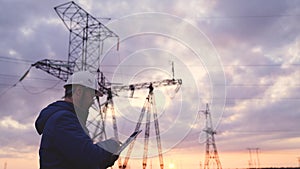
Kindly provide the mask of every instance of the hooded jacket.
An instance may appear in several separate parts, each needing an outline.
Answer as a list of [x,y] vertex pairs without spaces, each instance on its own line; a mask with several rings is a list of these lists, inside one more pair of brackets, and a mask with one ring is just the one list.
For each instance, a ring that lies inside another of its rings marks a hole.
[[113,165],[115,159],[112,158],[112,153],[109,152],[94,144],[90,137],[86,134],[79,121],[77,117],[75,112],[74,105],[71,103],[63,101],[58,101],[49,105],[41,111],[35,123],[36,131],[41,135],[42,135],[39,152],[40,158],[40,169],[103,169]]

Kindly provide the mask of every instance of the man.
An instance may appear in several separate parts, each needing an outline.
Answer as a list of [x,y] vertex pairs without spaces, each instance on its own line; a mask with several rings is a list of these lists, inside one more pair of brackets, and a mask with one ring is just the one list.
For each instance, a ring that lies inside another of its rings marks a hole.
[[88,134],[88,131],[85,124],[88,116],[88,110],[94,101],[94,97],[103,96],[98,90],[98,82],[90,72],[83,71],[72,74],[64,86],[65,90],[64,100],[57,101],[49,105],[41,111],[35,123],[36,128],[38,133],[42,135],[39,152],[40,158],[40,169],[104,169],[113,165],[118,158],[118,156],[113,153],[117,152],[120,147],[120,142],[114,139],[110,139],[100,143],[94,144]]

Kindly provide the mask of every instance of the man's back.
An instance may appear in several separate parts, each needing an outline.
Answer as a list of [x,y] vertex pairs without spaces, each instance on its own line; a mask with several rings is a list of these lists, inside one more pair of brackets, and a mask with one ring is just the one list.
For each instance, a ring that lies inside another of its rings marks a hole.
[[85,132],[79,122],[74,109],[74,105],[71,103],[63,101],[58,101],[51,104],[42,110],[39,116],[36,121],[36,128],[39,134],[43,134],[42,135],[41,143],[39,152],[40,156],[40,168],[43,169],[51,168],[60,169],[80,169],[87,168],[91,169],[95,168],[105,168],[113,163],[111,158],[113,154],[107,151],[94,144],[90,138]]

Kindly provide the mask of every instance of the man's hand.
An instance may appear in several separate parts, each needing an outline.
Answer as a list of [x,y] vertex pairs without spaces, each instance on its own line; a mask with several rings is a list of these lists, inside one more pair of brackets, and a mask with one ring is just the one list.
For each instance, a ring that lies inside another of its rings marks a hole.
[[98,146],[111,153],[112,153],[112,155],[110,161],[106,166],[106,168],[107,168],[114,165],[114,163],[119,157],[120,156],[115,154],[119,151],[119,150],[122,143],[116,139],[114,138],[110,138],[110,139],[100,142],[97,143]]

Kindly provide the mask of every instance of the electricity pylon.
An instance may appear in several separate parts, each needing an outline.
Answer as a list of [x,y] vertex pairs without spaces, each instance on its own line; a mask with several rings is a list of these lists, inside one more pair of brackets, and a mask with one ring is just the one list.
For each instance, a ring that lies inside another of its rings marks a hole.
[[98,20],[75,3],[73,1],[65,3],[55,7],[54,8],[56,12],[63,22],[69,31],[69,43],[68,60],[66,61],[45,59],[37,62],[31,65],[46,72],[62,80],[66,81],[69,75],[73,74],[74,72],[82,70],[87,70],[96,73],[96,72],[100,73],[100,57],[103,51],[104,40],[111,38],[115,38],[119,39],[118,35],[113,32]]
[[[249,168],[260,168],[259,152],[260,149],[258,148],[247,148],[247,149],[249,152],[249,159],[250,157],[249,161],[248,165],[249,163]],[[252,154],[252,151],[255,151],[256,155],[256,157],[254,156],[253,158]]]
[[[154,88],[152,83],[151,83],[146,87],[149,88],[149,93],[146,99],[137,123],[135,129],[135,131],[139,131],[141,126],[141,124],[146,112],[146,123],[145,127],[144,146],[143,161],[142,163],[143,169],[146,169],[147,165],[148,152],[148,148],[150,133],[150,124],[151,114],[152,116],[153,114],[156,137],[158,153],[159,156],[160,168],[163,169],[164,165],[163,161],[162,148],[160,135],[159,124],[157,114],[155,99],[153,92]],[[127,152],[124,163],[123,164],[122,169],[125,169],[129,160],[132,151],[134,146],[134,142],[132,142]],[[176,81],[174,81],[175,83],[176,85]],[[141,85],[144,86],[146,85]],[[128,88],[131,89],[133,88]]]
[[[89,71],[98,75],[98,82],[100,85],[100,89],[104,94],[108,94],[110,91],[106,86],[105,78],[103,74],[100,70],[100,58],[103,52],[104,45],[104,41],[110,38],[117,38],[119,43],[119,38],[117,34],[116,34],[108,28],[98,20],[75,3],[72,0],[71,2],[65,3],[55,7],[54,8],[57,14],[63,22],[66,27],[69,31],[69,40],[68,57],[67,61],[59,60],[44,59],[33,64],[31,66],[42,70],[64,81],[67,81],[68,77],[75,72],[83,70]],[[102,117],[106,115],[99,111],[98,115],[102,118],[90,122],[96,127],[94,135],[100,135],[105,134],[104,128],[104,117]],[[100,102],[98,97],[98,106],[101,112],[101,107]],[[21,79],[23,79],[28,73],[29,69],[25,74]]]
[[[159,156],[160,165],[161,169],[163,169],[163,165],[162,148],[161,144],[158,120],[154,95],[153,93],[154,87],[161,87],[172,86],[176,85],[175,92],[179,90],[182,84],[182,79],[163,79],[165,80],[158,81],[139,83],[120,86],[113,86],[108,89],[107,99],[105,103],[103,103],[102,110],[100,114],[102,119],[103,123],[90,123],[87,125],[93,124],[95,129],[92,138],[99,141],[106,138],[105,127],[106,117],[107,111],[111,111],[114,134],[114,137],[118,139],[119,138],[118,134],[118,130],[116,118],[114,108],[113,96],[118,96],[113,94],[126,91],[131,91],[130,97],[134,97],[133,96],[135,90],[149,89],[149,93],[147,97],[143,107],[139,118],[134,131],[139,131],[141,126],[142,121],[146,112],[147,114],[146,125],[144,146],[143,165],[144,169],[147,165],[148,142],[150,131],[150,117],[153,113],[155,129]],[[134,141],[129,147],[127,154],[124,161],[123,166],[121,163],[121,157],[118,161],[119,168],[123,169],[128,168],[128,163],[132,151],[134,146]],[[91,121],[97,121],[96,119]]]
[[220,160],[218,154],[214,136],[216,133],[216,132],[213,127],[212,122],[211,114],[209,109],[209,105],[207,103],[206,105],[206,109],[205,111],[201,111],[205,114],[206,124],[206,126],[204,130],[202,131],[206,132],[206,147],[205,154],[204,169],[210,169],[211,165],[216,164],[216,168],[218,169],[222,169]]

